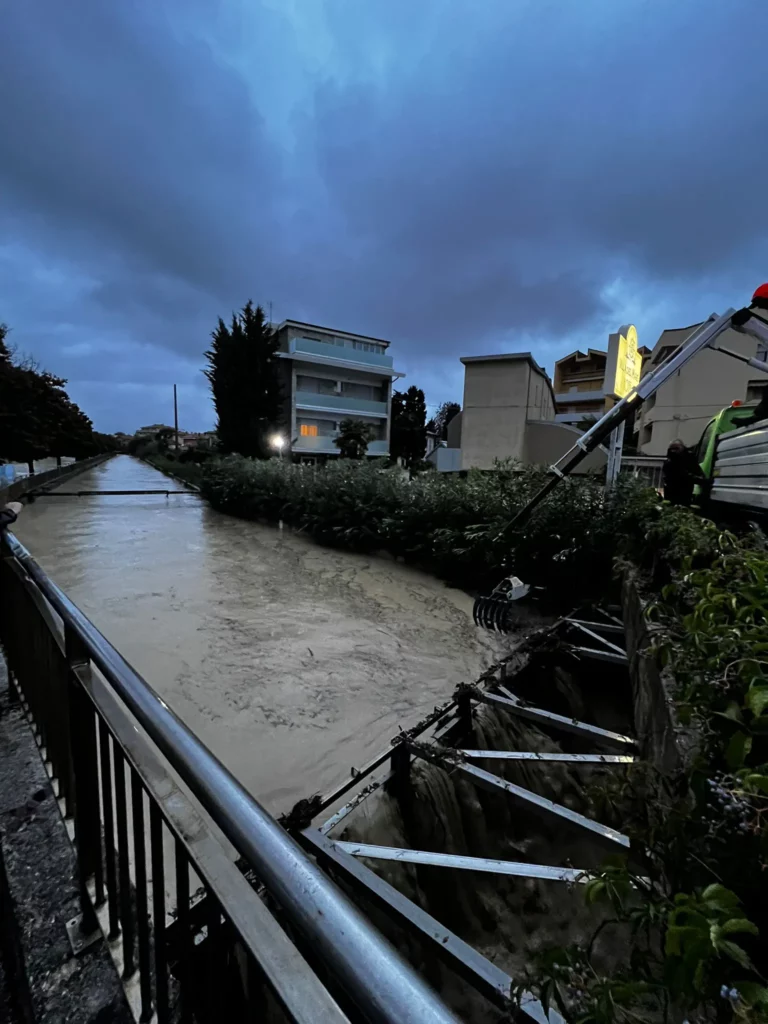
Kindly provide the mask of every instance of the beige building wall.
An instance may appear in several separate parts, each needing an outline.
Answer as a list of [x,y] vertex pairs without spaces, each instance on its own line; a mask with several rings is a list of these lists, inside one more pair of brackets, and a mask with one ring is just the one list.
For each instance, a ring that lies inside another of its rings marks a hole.
[[[670,443],[678,438],[689,446],[697,443],[705,427],[715,414],[735,400],[746,401],[749,381],[754,377],[754,371],[748,365],[710,349],[703,349],[643,404],[638,414],[638,449],[641,455],[664,455]],[[658,341],[649,360],[644,363],[643,372],[647,373],[656,368],[694,329],[693,327],[664,331]],[[718,340],[718,344],[750,357],[755,357],[757,345],[756,340],[728,329]]]
[[[523,460],[526,464],[550,466],[557,462],[575,443],[577,438],[582,435],[582,430],[565,423],[545,420],[531,421],[526,424],[523,452]],[[587,456],[575,472],[579,475],[600,471],[606,467],[608,451],[601,446]]]
[[461,360],[465,367],[464,396],[461,418],[461,469],[492,469],[494,460],[508,458],[523,459],[527,419],[550,419],[554,417],[554,400],[548,377],[528,352],[504,355],[481,357],[466,357]]

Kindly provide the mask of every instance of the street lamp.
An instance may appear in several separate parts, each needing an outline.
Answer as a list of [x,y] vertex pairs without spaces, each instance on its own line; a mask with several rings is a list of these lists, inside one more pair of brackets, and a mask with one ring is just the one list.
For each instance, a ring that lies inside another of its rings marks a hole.
[[270,440],[271,446],[277,450],[282,461],[283,455],[283,451],[285,443],[285,438],[279,434],[275,434]]

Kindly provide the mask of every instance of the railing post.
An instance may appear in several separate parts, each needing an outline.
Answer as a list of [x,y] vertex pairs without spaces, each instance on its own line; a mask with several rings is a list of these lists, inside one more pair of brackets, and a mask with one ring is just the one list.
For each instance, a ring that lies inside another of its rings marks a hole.
[[81,916],[75,927],[70,928],[70,937],[75,953],[80,952],[88,944],[87,939],[98,932],[98,922],[88,890],[88,879],[95,875],[97,898],[103,899],[103,881],[101,867],[101,836],[98,794],[98,761],[96,755],[95,719],[93,710],[76,672],[90,669],[88,654],[75,633],[65,624],[65,652],[69,669],[68,689],[70,742],[73,766],[78,885]]

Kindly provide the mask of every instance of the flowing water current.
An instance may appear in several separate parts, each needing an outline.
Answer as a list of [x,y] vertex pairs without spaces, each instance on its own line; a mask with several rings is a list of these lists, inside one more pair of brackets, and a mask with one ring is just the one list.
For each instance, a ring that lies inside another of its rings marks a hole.
[[[425,574],[391,561],[322,548],[301,535],[228,517],[209,509],[196,495],[41,498],[24,510],[14,531],[48,573],[188,725],[274,814],[287,810],[301,797],[328,790],[384,747],[400,725],[406,727],[448,696],[459,681],[472,681],[502,652],[499,640],[473,626],[470,597]],[[62,484],[60,490],[183,489],[181,485],[130,456],[119,456]]]

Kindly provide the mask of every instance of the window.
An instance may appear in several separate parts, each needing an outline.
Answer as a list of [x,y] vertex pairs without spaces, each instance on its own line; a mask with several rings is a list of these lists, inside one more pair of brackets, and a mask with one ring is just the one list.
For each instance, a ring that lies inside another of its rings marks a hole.
[[705,458],[707,451],[715,426],[715,420],[713,419],[707,426],[704,431],[697,447],[697,459],[701,462]]
[[332,395],[336,393],[338,389],[337,383],[334,379],[324,378],[298,374],[296,378],[296,390],[301,392],[325,395]]
[[300,435],[307,437],[318,437],[318,429],[316,425],[313,425],[304,423],[300,425]]
[[679,346],[664,346],[654,358],[654,364],[659,365],[664,362],[676,351]]
[[376,401],[380,401],[380,389],[372,385],[352,382],[343,382],[341,389],[343,394],[348,397]]

